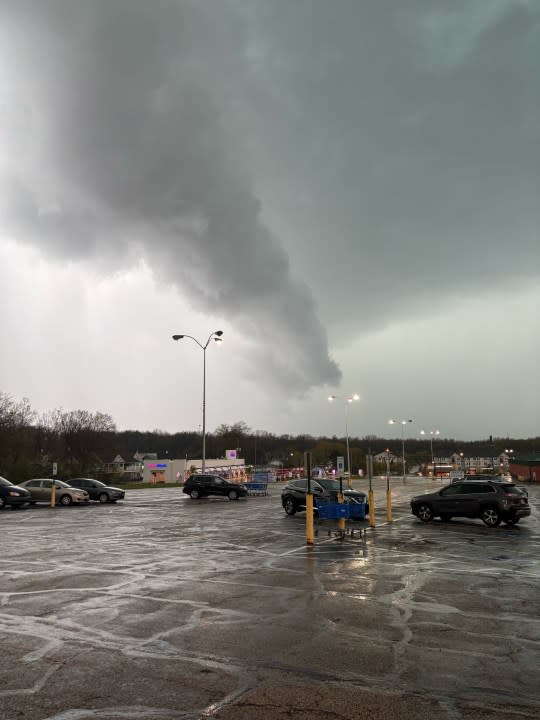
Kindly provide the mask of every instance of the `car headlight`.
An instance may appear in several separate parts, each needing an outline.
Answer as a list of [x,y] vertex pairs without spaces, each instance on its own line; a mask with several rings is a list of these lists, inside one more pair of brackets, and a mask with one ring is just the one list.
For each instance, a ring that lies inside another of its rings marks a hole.
[[8,496],[15,497],[20,496],[18,495],[20,494],[15,491],[8,491]]

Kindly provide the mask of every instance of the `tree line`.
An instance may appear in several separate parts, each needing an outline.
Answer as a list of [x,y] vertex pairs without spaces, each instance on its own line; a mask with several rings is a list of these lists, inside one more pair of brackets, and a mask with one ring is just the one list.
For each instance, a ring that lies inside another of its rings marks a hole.
[[[126,461],[132,460],[135,453],[154,452],[160,458],[181,458],[196,459],[201,457],[201,434],[197,432],[168,433],[163,431],[118,430],[112,417],[106,413],[83,410],[67,411],[60,408],[41,414],[33,410],[28,399],[17,400],[0,391],[0,475],[17,482],[34,477],[49,477],[52,473],[53,463],[57,464],[59,478],[91,475],[103,478],[103,466],[119,455]],[[226,451],[235,449],[248,465],[263,466],[273,462],[285,467],[302,467],[305,452],[310,451],[315,465],[335,464],[338,456],[346,457],[346,437],[315,437],[311,435],[276,435],[269,432],[252,430],[242,421],[230,425],[222,424],[212,433],[207,433],[206,454],[208,458],[225,458]],[[435,457],[446,457],[455,452],[463,452],[465,456],[495,457],[511,446],[515,455],[537,451],[540,447],[540,437],[525,439],[494,438],[467,442],[452,439],[438,438],[433,443]],[[361,438],[349,437],[351,471],[355,474],[366,467],[366,453],[376,454],[388,449],[396,456],[401,457],[401,439],[390,440],[371,435]],[[411,438],[406,440],[406,455],[408,467],[431,461],[430,440]]]

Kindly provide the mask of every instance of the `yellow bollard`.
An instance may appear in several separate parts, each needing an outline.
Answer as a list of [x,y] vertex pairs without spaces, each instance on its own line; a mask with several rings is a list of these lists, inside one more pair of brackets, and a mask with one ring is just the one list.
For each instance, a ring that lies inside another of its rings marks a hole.
[[369,518],[370,526],[374,528],[376,524],[375,521],[375,509],[374,494],[372,489],[368,490],[369,513]]
[[392,522],[392,501],[391,490],[388,489],[386,493],[387,516],[387,522]]
[[309,493],[308,492],[306,500],[306,542],[309,546],[314,544],[314,521],[313,517],[314,513],[313,494]]
[[51,488],[51,507],[55,508],[56,500],[56,488],[55,481],[53,480]]
[[[338,526],[340,530],[344,532],[346,526],[345,522],[345,518],[340,517],[338,520]],[[339,505],[344,503],[344,497],[343,493],[339,492],[337,496],[338,501]]]

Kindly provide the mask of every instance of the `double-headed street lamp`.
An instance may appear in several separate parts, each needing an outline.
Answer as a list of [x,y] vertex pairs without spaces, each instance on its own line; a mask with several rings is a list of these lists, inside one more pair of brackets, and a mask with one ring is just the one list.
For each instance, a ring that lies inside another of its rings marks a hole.
[[411,419],[406,419],[400,420],[390,419],[387,424],[401,424],[402,453],[402,460],[403,480],[405,480],[406,474],[405,457],[404,434],[404,428],[408,423],[412,423],[414,421]]
[[176,341],[185,338],[190,338],[203,350],[203,386],[202,409],[202,474],[205,474],[206,458],[206,424],[205,420],[206,392],[206,350],[211,341],[221,342],[222,340],[223,331],[219,330],[211,333],[204,345],[191,335],[183,334],[177,334],[172,336],[172,339]]
[[[348,483],[350,487],[351,485],[352,478],[351,473],[350,451],[349,442],[348,417],[349,406],[352,402],[360,400],[360,396],[356,393],[355,393],[350,396],[346,398],[345,409],[346,407],[345,418],[346,442],[347,465],[348,477]],[[333,395],[328,397],[328,402],[333,402],[340,397]]]
[[427,431],[421,430],[419,434],[424,435],[430,434],[431,458],[433,477],[435,476],[434,454],[433,451],[433,440],[434,436],[440,435],[440,430],[433,430]]

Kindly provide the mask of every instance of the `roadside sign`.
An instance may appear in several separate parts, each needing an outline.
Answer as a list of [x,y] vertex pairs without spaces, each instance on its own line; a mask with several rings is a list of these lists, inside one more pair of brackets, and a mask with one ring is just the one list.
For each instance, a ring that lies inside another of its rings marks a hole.
[[461,469],[456,471],[450,471],[449,475],[451,480],[460,480],[464,478],[464,473]]
[[337,474],[341,476],[344,472],[344,457],[342,456],[338,456],[336,461],[337,467]]
[[52,475],[55,476],[57,475],[57,468],[58,470],[57,464],[55,461],[52,465]]

